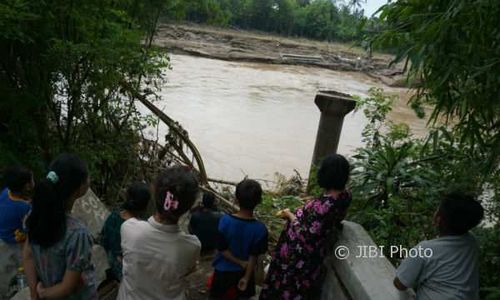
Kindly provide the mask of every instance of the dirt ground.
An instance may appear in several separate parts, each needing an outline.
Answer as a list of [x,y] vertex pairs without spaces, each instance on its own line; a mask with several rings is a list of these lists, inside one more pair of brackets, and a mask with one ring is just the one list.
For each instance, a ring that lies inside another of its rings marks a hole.
[[208,299],[208,291],[206,287],[206,283],[208,278],[212,273],[213,269],[212,266],[213,256],[209,255],[210,256],[203,256],[200,260],[197,270],[192,274],[188,278],[189,284],[188,295],[188,299],[193,300],[197,300]]

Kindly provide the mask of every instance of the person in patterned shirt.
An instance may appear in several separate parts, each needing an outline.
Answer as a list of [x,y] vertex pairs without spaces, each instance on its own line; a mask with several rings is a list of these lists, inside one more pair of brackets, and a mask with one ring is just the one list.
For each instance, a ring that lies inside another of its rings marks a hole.
[[317,298],[312,294],[314,289],[320,281],[321,266],[331,238],[341,229],[341,222],[344,218],[351,201],[351,194],[345,189],[349,178],[350,167],[348,161],[341,155],[333,154],[323,160],[317,174],[318,184],[324,191],[322,195],[308,202],[294,213],[287,209],[282,212],[282,216],[288,220],[287,224],[280,237],[273,253],[268,273],[264,282],[262,291],[259,299],[285,299],[296,300]]
[[28,237],[25,243],[23,257],[23,263],[32,299],[64,299],[68,300],[77,299],[97,299],[97,290],[95,270],[91,260],[92,239],[88,230],[82,222],[69,214],[76,200],[84,195],[89,187],[89,174],[85,162],[75,155],[69,154],[60,154],[51,164],[47,176],[37,184],[32,202],[33,208],[26,222],[28,233]]

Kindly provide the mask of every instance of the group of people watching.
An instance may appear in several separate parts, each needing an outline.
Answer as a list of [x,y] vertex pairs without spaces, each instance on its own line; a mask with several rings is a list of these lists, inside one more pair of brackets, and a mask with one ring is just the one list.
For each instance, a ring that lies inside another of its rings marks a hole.
[[[187,168],[176,166],[160,172],[153,184],[134,183],[129,186],[123,205],[111,212],[102,229],[101,245],[106,249],[110,266],[107,277],[120,282],[118,296],[119,300],[168,299],[186,299],[187,276],[196,270],[200,254],[215,253],[213,264],[214,271],[209,281],[209,299],[246,299],[256,296],[255,271],[260,256],[268,251],[268,231],[264,223],[256,219],[253,211],[261,203],[263,192],[259,182],[247,178],[236,185],[235,198],[240,210],[229,215],[217,211],[213,195],[204,193],[202,206],[192,210],[193,206],[200,193],[196,175]],[[97,299],[97,285],[94,266],[91,261],[93,240],[86,226],[70,214],[75,201],[84,195],[89,187],[89,173],[85,162],[74,154],[62,154],[52,162],[45,177],[35,183],[32,172],[22,167],[7,168],[4,178],[7,187],[0,193],[0,239],[7,244],[22,249],[22,260],[32,299]],[[272,246],[271,261],[259,295],[260,299],[317,299],[323,273],[322,265],[331,245],[331,239],[340,232],[352,198],[346,187],[349,179],[350,165],[342,155],[333,154],[323,160],[317,172],[318,185],[323,189],[322,193],[294,211],[285,208],[279,215],[287,221],[276,245]],[[418,299],[479,299],[478,258],[478,245],[469,230],[478,225],[483,216],[483,207],[471,197],[461,194],[454,193],[445,195],[434,216],[435,224],[439,230],[439,237],[419,244],[434,251],[431,257],[409,257],[403,260],[397,271],[394,284],[397,289],[415,288]],[[182,231],[178,221],[190,211],[189,233]],[[146,217],[146,210],[151,200],[155,208],[152,216]]]

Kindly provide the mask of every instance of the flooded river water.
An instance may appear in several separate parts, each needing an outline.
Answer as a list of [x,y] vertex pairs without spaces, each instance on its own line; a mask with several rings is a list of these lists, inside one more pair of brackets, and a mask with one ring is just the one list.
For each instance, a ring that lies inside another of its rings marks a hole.
[[[311,161],[320,113],[313,101],[318,90],[333,90],[354,95],[366,96],[369,88],[375,86],[382,87],[389,92],[400,94],[404,99],[408,97],[406,90],[387,87],[362,74],[357,73],[339,72],[318,68],[302,66],[273,65],[258,63],[232,62],[182,55],[171,55],[172,70],[167,72],[168,81],[161,92],[162,100],[156,104],[185,128],[203,156],[209,177],[237,181],[247,175],[253,178],[272,180],[276,171],[289,176],[296,170],[305,178]],[[346,116],[338,152],[349,156],[361,144],[361,133],[366,121],[361,111]],[[392,121],[408,123],[418,136],[425,131],[425,122],[416,118],[412,110],[406,106],[406,100],[402,99],[397,103],[391,116]],[[160,131],[166,130],[160,127]]]

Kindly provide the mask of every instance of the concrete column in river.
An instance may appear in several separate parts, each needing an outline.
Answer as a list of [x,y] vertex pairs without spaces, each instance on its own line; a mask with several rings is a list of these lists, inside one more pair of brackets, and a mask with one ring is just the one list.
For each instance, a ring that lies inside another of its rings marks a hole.
[[315,103],[321,112],[320,120],[312,159],[311,168],[318,165],[322,158],[332,153],[336,153],[338,146],[343,124],[344,116],[354,109],[356,103],[350,95],[341,93],[334,91],[320,91],[315,98]]

